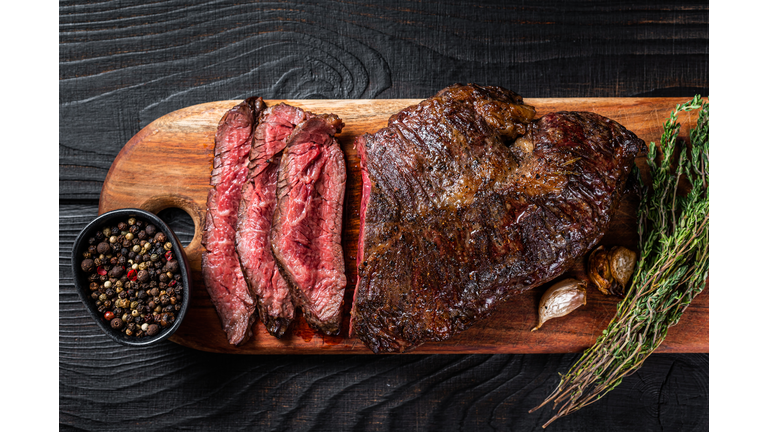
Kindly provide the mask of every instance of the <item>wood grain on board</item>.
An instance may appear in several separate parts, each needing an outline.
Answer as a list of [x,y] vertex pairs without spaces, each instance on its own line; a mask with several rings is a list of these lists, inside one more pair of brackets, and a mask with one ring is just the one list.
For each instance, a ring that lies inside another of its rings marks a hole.
[[[371,353],[358,339],[341,336],[331,337],[318,334],[308,327],[303,318],[297,320],[284,338],[279,340],[269,335],[261,322],[254,325],[254,336],[245,344],[235,347],[228,343],[203,284],[200,272],[201,240],[213,153],[213,138],[218,122],[226,110],[238,104],[237,99],[200,104],[170,113],[154,121],[133,137],[117,156],[104,182],[100,199],[99,213],[119,208],[136,207],[155,212],[171,207],[181,208],[191,216],[195,226],[195,234],[186,248],[194,279],[190,308],[183,324],[171,340],[179,344],[205,351],[253,354]],[[536,321],[537,303],[546,285],[513,298],[503,304],[487,318],[478,322],[470,329],[446,341],[426,344],[411,352],[418,353],[555,353],[578,352],[591,345],[613,316],[617,299],[605,296],[594,289],[589,290],[587,304],[566,317],[547,322],[539,332],[530,332]],[[366,132],[372,133],[384,126],[390,116],[407,106],[418,103],[420,99],[394,99],[390,100],[267,100],[268,105],[284,102],[317,113],[335,113],[343,119],[346,126],[338,138],[346,157],[348,175],[345,208],[343,242],[348,283],[345,307],[347,312],[341,334],[347,334],[350,302],[356,279],[356,250],[359,222],[360,183],[359,160],[352,144],[355,137]],[[664,121],[676,104],[684,102],[685,98],[593,98],[531,99],[525,101],[536,107],[539,116],[552,111],[590,111],[612,118],[634,132],[648,143],[658,140]],[[708,352],[709,330],[708,287],[690,306],[678,325],[672,328],[658,352]],[[627,194],[601,244],[635,246],[637,241],[635,215],[638,196]],[[694,115],[685,114],[680,117],[683,137],[695,121]],[[583,264],[576,266],[564,275],[584,277]],[[637,165],[645,169],[640,157]]]

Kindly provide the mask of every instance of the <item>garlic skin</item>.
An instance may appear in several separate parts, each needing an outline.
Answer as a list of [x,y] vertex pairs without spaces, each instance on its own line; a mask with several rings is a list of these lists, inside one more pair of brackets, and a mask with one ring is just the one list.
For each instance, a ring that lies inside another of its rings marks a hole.
[[551,286],[544,294],[539,303],[539,317],[537,325],[530,331],[537,331],[547,321],[554,318],[565,316],[586,303],[586,282],[576,279],[570,278],[561,281]]
[[605,295],[614,295],[619,297],[623,297],[626,291],[626,285],[630,280],[636,264],[637,258],[637,254],[633,251],[621,246],[614,246],[609,250],[600,245],[591,252],[588,261],[588,275],[593,284]]

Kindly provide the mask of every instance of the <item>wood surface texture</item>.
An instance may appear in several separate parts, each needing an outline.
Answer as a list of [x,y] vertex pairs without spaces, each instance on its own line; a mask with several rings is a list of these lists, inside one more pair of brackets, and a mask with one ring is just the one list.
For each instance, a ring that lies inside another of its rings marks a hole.
[[[234,355],[205,352],[168,342],[156,347],[135,349],[117,345],[99,331],[78,299],[72,281],[69,255],[75,235],[98,214],[98,200],[108,172],[123,146],[151,122],[179,109],[213,101],[239,100],[256,93],[267,99],[422,99],[457,81],[504,86],[527,98],[572,98],[689,97],[709,94],[708,1],[569,2],[565,1],[514,3],[503,1],[306,1],[60,0],[59,75],[59,420],[61,430],[118,431],[130,430],[401,431],[538,431],[551,413],[546,409],[528,414],[553,388],[579,354],[317,355]],[[546,431],[707,431],[708,417],[709,354],[659,354],[650,355],[641,369],[598,402],[549,426]],[[183,212],[168,209],[159,213],[187,243],[194,239],[194,222]]]
[[[342,243],[348,284],[341,336],[329,337],[312,330],[301,316],[282,339],[273,338],[260,321],[253,328],[254,337],[239,346],[229,344],[218,317],[205,289],[201,273],[202,236],[213,157],[214,134],[222,115],[242,101],[218,101],[187,107],[164,116],[151,123],[129,141],[115,159],[103,185],[99,206],[99,213],[122,208],[139,208],[157,213],[168,208],[178,208],[188,213],[194,222],[195,232],[186,249],[193,275],[191,303],[186,319],[170,340],[192,348],[214,352],[248,354],[370,353],[369,349],[356,338],[347,336],[352,295],[357,279],[356,257],[359,231],[359,213],[361,182],[358,156],[353,145],[355,138],[365,133],[373,133],[386,125],[389,117],[404,108],[419,103],[420,99],[378,100],[266,100],[268,106],[285,103],[316,113],[335,113],[345,122],[344,130],[337,137],[346,159],[347,175]],[[475,324],[471,329],[440,343],[430,343],[416,349],[413,353],[556,353],[579,352],[592,345],[615,313],[617,298],[603,295],[594,286],[588,291],[587,304],[566,317],[548,322],[540,331],[530,332],[536,323],[538,301],[550,283],[509,300],[487,318]],[[555,111],[590,111],[612,118],[634,132],[649,144],[662,134],[664,117],[684,98],[561,98],[557,99],[529,99],[525,102],[536,107],[538,116]],[[695,299],[679,324],[670,331],[658,352],[708,352],[708,290]],[[625,198],[601,244],[606,246],[621,245],[637,250],[636,194]],[[689,113],[680,116],[682,138],[695,125],[696,117]],[[554,281],[573,276],[586,279],[583,263]],[[637,159],[642,173],[647,173],[643,157]]]

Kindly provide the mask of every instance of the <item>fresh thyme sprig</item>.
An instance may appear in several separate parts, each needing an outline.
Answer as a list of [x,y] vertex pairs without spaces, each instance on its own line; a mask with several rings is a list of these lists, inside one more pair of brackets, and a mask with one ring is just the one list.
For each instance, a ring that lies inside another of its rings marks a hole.
[[[623,377],[635,372],[666,337],[668,328],[676,324],[691,301],[706,285],[709,267],[708,116],[709,104],[698,95],[691,100],[677,106],[665,124],[659,147],[661,153],[660,162],[656,162],[658,152],[654,142],[649,146],[648,163],[652,185],[645,185],[637,216],[638,222],[640,258],[626,297],[617,305],[617,313],[593,346],[589,348],[561,379],[553,393],[531,412],[552,402],[557,412],[543,427],[547,426],[556,420],[598,400],[621,383]],[[690,150],[678,136],[681,128],[676,118],[681,112],[700,110],[696,127],[690,133]],[[691,187],[686,194],[680,194],[682,177],[686,177]],[[635,174],[642,185],[639,171],[635,168]]]

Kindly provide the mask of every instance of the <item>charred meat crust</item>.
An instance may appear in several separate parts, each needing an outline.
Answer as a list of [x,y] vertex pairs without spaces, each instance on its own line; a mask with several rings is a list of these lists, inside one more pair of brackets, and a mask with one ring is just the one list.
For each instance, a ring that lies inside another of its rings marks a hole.
[[616,122],[593,113],[569,112],[552,113],[534,121],[535,111],[517,95],[502,88],[455,84],[432,97],[393,116],[387,127],[372,135],[365,135],[355,142],[361,157],[363,184],[358,279],[354,298],[352,323],[353,333],[375,352],[401,352],[431,341],[441,341],[465,329],[491,312],[499,302],[559,276],[601,239],[618,204],[636,154],[645,150],[645,143]]

